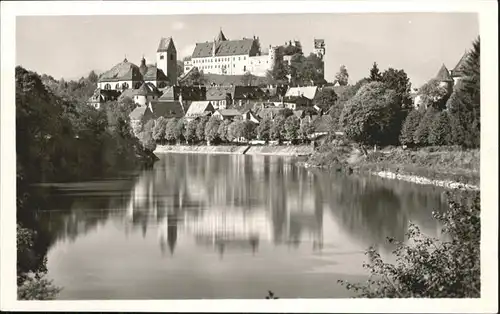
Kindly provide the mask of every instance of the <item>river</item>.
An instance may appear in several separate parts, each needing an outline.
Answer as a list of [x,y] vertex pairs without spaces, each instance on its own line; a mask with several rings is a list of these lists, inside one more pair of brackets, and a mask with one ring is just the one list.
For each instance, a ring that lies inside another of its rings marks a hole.
[[38,220],[48,239],[48,275],[62,290],[57,298],[67,300],[90,299],[136,299],[265,298],[269,289],[282,298],[345,298],[353,295],[337,283],[338,278],[355,282],[366,280],[367,274],[362,265],[366,258],[363,251],[371,245],[378,247],[382,255],[390,259],[391,248],[384,239],[389,236],[402,240],[410,220],[418,225],[426,234],[437,236],[440,227],[431,217],[431,211],[445,209],[443,189],[370,176],[348,175],[301,167],[294,158],[266,156],[181,154],[162,154],[152,169],[115,178],[103,178],[95,181],[54,184],[42,188],[44,199]]

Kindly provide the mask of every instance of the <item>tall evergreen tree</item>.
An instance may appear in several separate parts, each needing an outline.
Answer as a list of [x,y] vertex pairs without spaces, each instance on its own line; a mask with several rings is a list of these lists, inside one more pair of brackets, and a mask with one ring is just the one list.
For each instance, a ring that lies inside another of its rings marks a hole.
[[373,65],[372,69],[370,71],[370,75],[369,79],[372,81],[381,81],[382,77],[380,71],[376,62],[374,62]]
[[430,126],[429,134],[428,140],[429,144],[434,145],[440,146],[445,145],[449,145],[451,141],[450,142],[451,136],[451,127],[450,122],[447,111],[442,111],[436,115]]

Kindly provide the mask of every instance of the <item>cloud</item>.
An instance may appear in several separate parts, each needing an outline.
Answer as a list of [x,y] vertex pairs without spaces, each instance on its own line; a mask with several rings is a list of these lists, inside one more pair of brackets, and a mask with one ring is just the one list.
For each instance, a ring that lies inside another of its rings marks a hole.
[[196,45],[197,44],[191,44],[184,47],[180,50],[179,55],[182,59],[183,58],[187,56],[191,56],[193,52]]
[[183,22],[179,21],[172,23],[172,28],[175,30],[181,30],[185,28],[186,26],[187,25]]

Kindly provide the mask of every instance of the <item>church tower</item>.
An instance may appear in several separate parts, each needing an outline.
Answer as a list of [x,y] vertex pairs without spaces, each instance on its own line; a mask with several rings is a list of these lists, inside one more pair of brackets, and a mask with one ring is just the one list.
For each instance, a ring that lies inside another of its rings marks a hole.
[[156,57],[157,61],[157,68],[163,71],[166,76],[168,77],[170,85],[177,85],[177,53],[172,37],[166,38],[161,38],[157,51]]

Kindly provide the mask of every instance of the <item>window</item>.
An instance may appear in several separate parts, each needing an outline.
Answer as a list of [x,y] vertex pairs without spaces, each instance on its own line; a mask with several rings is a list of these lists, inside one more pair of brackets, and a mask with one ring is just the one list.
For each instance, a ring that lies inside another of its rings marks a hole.
[[160,60],[163,60],[164,59],[164,55],[160,55]]
[[244,66],[243,69],[244,72],[246,72],[246,66]]
[[129,88],[129,87],[128,83],[124,82],[122,85],[122,89],[124,89],[124,90]]
[[115,89],[120,89],[120,85],[118,82],[115,86]]
[[246,60],[246,56],[245,55],[244,60]]
[[174,60],[174,55],[172,54],[170,54],[170,60]]
[[166,83],[164,82],[159,82],[158,85],[159,88],[163,88],[166,87]]
[[238,57],[238,61],[240,61],[240,57]]
[[141,84],[142,83],[138,82],[135,84],[135,88],[137,89],[140,88]]
[[106,90],[110,90],[111,88],[111,86],[108,82],[106,85],[105,83],[104,89]]

